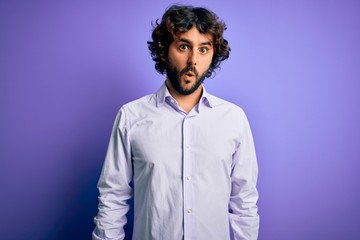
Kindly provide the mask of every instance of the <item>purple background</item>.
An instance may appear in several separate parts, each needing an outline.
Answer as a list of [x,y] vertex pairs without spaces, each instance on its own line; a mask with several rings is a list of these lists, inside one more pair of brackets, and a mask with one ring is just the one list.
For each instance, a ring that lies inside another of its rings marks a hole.
[[[0,208],[0,239],[89,239],[94,226],[93,219],[97,211],[97,183],[115,115],[122,104],[157,90],[165,78],[155,72],[146,44],[151,34],[151,21],[160,17],[171,1],[146,1],[133,0],[126,4],[116,1],[0,1],[0,180],[1,197]],[[184,2],[206,6],[214,11],[227,23],[228,29],[225,35],[232,47],[231,55],[215,78],[206,80],[205,84],[209,92],[236,103],[244,108],[251,123],[258,153],[261,226],[259,239],[269,240],[340,239],[360,239],[360,193],[359,189],[360,171],[360,93],[360,2],[355,0],[281,1],[204,1]]]

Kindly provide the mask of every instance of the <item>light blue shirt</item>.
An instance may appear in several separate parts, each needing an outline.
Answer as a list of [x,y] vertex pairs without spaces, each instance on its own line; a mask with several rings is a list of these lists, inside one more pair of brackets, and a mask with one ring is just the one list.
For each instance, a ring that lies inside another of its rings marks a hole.
[[[165,84],[157,92],[126,104],[120,109],[115,121],[108,149],[98,184],[99,193],[99,211],[94,220],[96,225],[92,239],[124,239],[125,235],[123,228],[127,221],[126,214],[129,209],[127,201],[134,196],[134,221],[133,240],[139,240],[215,240],[238,239],[257,239],[259,223],[257,208],[258,193],[256,187],[258,169],[252,135],[246,116],[240,107],[207,93],[204,87],[200,102],[188,113],[180,108],[175,99],[171,97]],[[132,180],[134,184],[134,188],[129,184]]]

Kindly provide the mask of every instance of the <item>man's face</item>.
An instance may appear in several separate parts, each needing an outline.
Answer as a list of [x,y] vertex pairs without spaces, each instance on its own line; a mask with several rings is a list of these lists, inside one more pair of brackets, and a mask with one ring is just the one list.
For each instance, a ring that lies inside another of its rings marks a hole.
[[203,81],[211,64],[214,52],[213,47],[213,38],[211,34],[203,34],[198,31],[195,25],[187,32],[178,34],[169,46],[168,57],[166,60],[167,66],[166,68],[167,76],[173,88],[181,95],[188,95],[196,91]]

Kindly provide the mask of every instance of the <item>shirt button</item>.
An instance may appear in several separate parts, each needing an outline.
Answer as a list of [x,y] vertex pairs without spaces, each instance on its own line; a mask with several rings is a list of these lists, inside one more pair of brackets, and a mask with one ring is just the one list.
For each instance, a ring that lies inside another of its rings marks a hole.
[[187,176],[186,178],[187,180],[191,180],[191,176]]
[[189,213],[192,213],[192,209],[188,209],[187,212],[187,213],[191,214]]

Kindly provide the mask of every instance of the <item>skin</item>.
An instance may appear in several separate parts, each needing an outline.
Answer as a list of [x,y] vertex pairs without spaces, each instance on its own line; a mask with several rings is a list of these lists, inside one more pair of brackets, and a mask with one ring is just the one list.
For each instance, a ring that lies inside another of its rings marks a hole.
[[202,86],[201,84],[211,64],[214,53],[213,44],[213,36],[210,34],[203,34],[199,32],[195,25],[190,30],[184,33],[180,33],[175,36],[173,41],[169,47],[167,59],[163,59],[168,62],[167,77],[166,84],[171,95],[178,103],[181,108],[188,112],[199,102],[202,92]]

